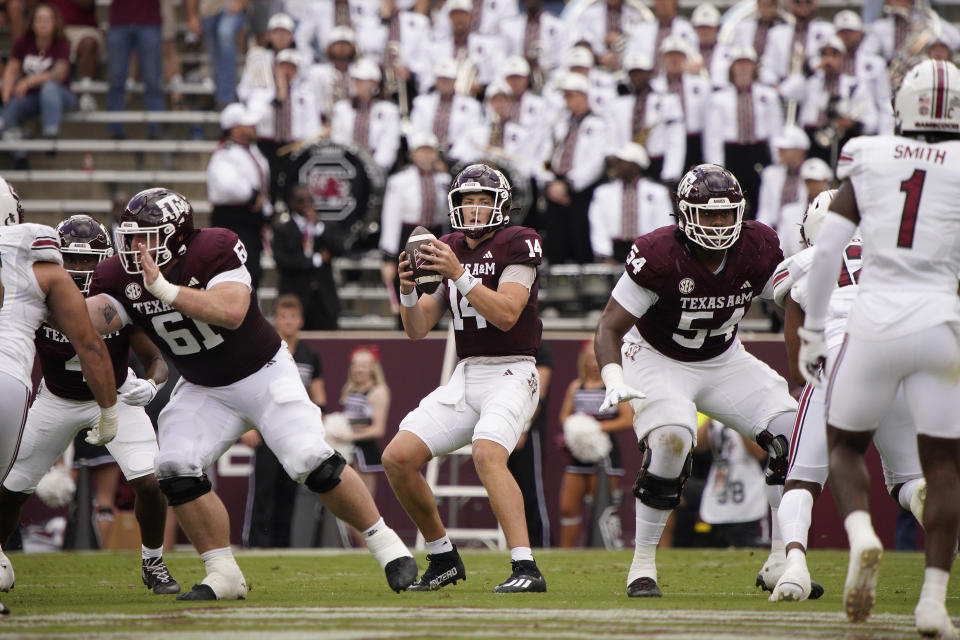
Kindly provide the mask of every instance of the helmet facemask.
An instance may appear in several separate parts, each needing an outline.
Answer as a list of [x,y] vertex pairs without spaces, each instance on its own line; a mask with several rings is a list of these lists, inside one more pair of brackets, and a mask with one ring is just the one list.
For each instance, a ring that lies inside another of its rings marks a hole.
[[[742,199],[738,202],[732,202],[726,197],[710,198],[706,204],[696,204],[680,200],[678,206],[680,212],[679,225],[684,234],[693,242],[709,250],[721,250],[729,248],[736,242],[740,234],[746,201]],[[703,213],[709,211],[713,212],[728,211],[735,212],[735,224],[724,226],[713,226],[701,223],[700,218]]]
[[[68,246],[61,246],[61,252],[64,256],[64,267],[85,296],[89,294],[90,285],[95,268],[102,260],[113,255],[113,249],[95,249],[84,243],[74,243]],[[87,258],[85,265],[81,263],[82,258]]]
[[133,247],[134,238],[139,237],[145,237],[147,246],[157,266],[160,267],[170,262],[174,256],[168,245],[169,241],[177,233],[177,227],[171,223],[155,226],[139,226],[137,222],[127,221],[120,224],[115,231],[115,244],[122,265],[125,271],[130,274],[139,274],[143,272],[140,257],[140,251]]
[[[508,189],[496,189],[483,186],[477,182],[466,182],[451,190],[448,195],[448,203],[450,210],[451,226],[454,230],[461,231],[469,238],[477,239],[496,229],[506,225],[509,221],[509,216],[504,214],[504,209],[509,209],[510,198]],[[473,193],[485,193],[492,196],[493,200],[492,205],[462,205],[464,195]],[[474,209],[487,209],[491,211],[486,223],[481,224],[477,223],[467,224],[467,220],[474,218]]]

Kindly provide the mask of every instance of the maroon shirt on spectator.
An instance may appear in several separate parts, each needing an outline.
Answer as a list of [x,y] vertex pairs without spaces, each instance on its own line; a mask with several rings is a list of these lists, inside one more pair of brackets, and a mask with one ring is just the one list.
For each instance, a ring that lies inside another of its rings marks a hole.
[[57,10],[63,19],[63,23],[67,26],[83,26],[98,27],[98,23],[96,15],[96,7],[93,1],[86,7],[79,6],[76,0],[44,0]]
[[[509,331],[503,332],[479,316],[467,300],[460,294],[452,280],[447,279],[445,283],[447,291],[446,302],[453,316],[458,357],[520,355],[535,356],[541,340],[542,326],[537,310],[539,280],[537,276],[531,288],[529,298],[516,323]],[[450,246],[462,265],[485,286],[496,291],[504,268],[513,264],[528,264],[536,266],[542,262],[541,237],[531,228],[517,226],[503,228],[471,250],[462,231],[448,234],[439,239]]]
[[[44,322],[35,334],[35,343],[43,375],[44,383],[48,390],[58,397],[81,401],[94,400],[94,396],[84,379],[75,349],[64,335]],[[113,366],[116,388],[126,381],[129,358],[129,327],[125,327],[118,332],[103,336]]]
[[[280,336],[262,314],[255,291],[250,291],[250,305],[241,325],[234,330],[208,324],[185,316],[175,309],[157,299],[145,289],[141,274],[128,274],[124,270],[117,255],[98,263],[90,287],[90,296],[104,292],[123,305],[133,323],[141,327],[160,350],[169,355],[183,378],[194,384],[215,387],[229,385],[250,375],[271,363],[281,344]],[[212,228],[198,231],[189,243],[186,254],[179,258],[165,277],[172,283],[204,290],[209,281],[218,274],[242,267],[247,256],[237,235],[226,229]]]
[[[12,48],[10,57],[21,62],[21,72],[25,77],[51,71],[58,60],[65,60],[69,67],[70,57],[70,42],[65,38],[61,38],[54,41],[49,48],[42,52],[38,48],[33,34],[27,32],[15,42]],[[29,93],[36,93],[40,92],[40,86],[30,88]],[[63,84],[69,86],[70,78],[68,73]]]
[[109,11],[109,22],[111,26],[134,25],[160,25],[162,21],[160,10],[160,0],[112,0]]
[[663,227],[636,239],[626,262],[626,272],[634,282],[658,295],[658,299],[636,323],[641,336],[654,348],[670,358],[686,362],[707,360],[723,353],[733,342],[740,320],[750,307],[752,300],[760,294],[783,258],[777,234],[770,227],[755,221],[745,221],[737,242],[727,250],[726,263],[721,272],[715,275],[693,255],[686,239],[676,225]]

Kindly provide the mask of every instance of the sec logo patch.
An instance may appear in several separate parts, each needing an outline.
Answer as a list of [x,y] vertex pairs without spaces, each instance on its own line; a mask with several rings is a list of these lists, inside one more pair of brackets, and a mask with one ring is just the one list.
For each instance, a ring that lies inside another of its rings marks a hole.
[[685,278],[680,281],[679,286],[679,290],[681,294],[687,294],[691,293],[694,289],[695,285],[693,279],[689,278]]
[[142,294],[142,289],[140,285],[136,283],[129,283],[125,288],[124,292],[127,298],[131,300],[136,300],[140,298]]

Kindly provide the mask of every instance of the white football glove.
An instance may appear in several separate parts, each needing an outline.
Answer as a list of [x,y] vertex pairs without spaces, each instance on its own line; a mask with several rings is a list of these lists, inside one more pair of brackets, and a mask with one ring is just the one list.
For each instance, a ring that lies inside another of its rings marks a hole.
[[823,329],[809,329],[801,326],[797,331],[801,341],[798,356],[798,367],[805,380],[814,387],[821,387],[826,381],[825,365],[828,352]]
[[118,399],[124,403],[131,406],[145,406],[151,402],[158,392],[158,386],[150,379],[141,379],[137,378],[133,370],[128,368],[127,378],[117,391]]
[[56,464],[41,478],[35,490],[37,497],[46,505],[52,508],[59,508],[68,504],[73,497],[76,489],[75,483],[68,469],[60,464]]
[[601,372],[601,376],[605,384],[606,392],[603,402],[600,406],[598,411],[602,413],[624,402],[635,399],[642,400],[646,399],[646,394],[624,383],[622,367],[618,364],[611,363],[604,366]]
[[118,409],[116,403],[110,407],[101,407],[101,413],[98,425],[90,429],[85,439],[89,444],[97,446],[105,445],[114,439],[117,433],[118,423]]

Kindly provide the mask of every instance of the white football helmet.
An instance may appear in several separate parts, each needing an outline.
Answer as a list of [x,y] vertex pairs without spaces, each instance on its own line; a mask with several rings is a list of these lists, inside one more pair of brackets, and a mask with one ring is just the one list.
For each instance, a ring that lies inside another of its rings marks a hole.
[[802,241],[805,247],[812,247],[814,244],[830,205],[837,193],[839,189],[830,189],[820,192],[809,205],[802,217],[800,228],[800,233]]
[[16,225],[22,223],[22,208],[19,197],[12,185],[2,178],[0,178],[0,225],[5,226]]
[[907,72],[896,92],[894,103],[895,121],[897,129],[900,133],[911,132],[919,133],[926,132],[960,134],[960,70],[952,62],[927,59],[919,63]]

